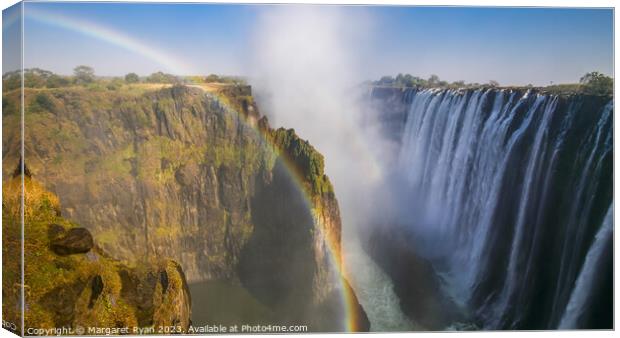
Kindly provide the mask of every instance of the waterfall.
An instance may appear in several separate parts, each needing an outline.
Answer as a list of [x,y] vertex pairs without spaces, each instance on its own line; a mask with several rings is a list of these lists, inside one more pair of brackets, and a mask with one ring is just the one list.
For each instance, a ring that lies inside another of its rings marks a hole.
[[[606,267],[600,266],[610,259],[612,253],[613,237],[613,212],[612,207],[610,207],[603,224],[596,236],[595,240],[589,251],[582,269],[577,280],[565,312],[559,326],[562,329],[571,329],[578,328],[589,312],[593,311],[592,307],[599,304],[593,304],[593,300],[590,295],[605,287],[601,283],[598,273]],[[611,295],[607,295],[610,299],[611,303]],[[614,274],[611,270],[607,272]]]
[[475,90],[411,89],[404,94],[408,105],[397,169],[410,192],[413,215],[408,225],[417,240],[415,247],[433,262],[445,282],[444,288],[457,302],[467,307],[482,327],[490,329],[550,329],[560,327],[593,327],[602,323],[585,312],[584,305],[605,304],[613,293],[603,294],[593,285],[610,283],[612,275],[606,272],[609,267],[611,231],[613,128],[613,105],[609,98],[582,95],[558,96],[527,90],[479,89]]

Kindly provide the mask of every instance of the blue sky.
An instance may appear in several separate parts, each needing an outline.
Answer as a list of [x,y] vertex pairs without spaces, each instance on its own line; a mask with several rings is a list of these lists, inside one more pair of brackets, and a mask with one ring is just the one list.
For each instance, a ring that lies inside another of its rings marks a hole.
[[[613,68],[613,12],[609,9],[550,9],[450,7],[352,6],[339,8],[344,26],[358,27],[363,20],[364,32],[355,44],[355,52],[349,54],[359,65],[359,79],[374,79],[386,74],[408,73],[424,77],[435,74],[449,81],[485,82],[494,79],[505,85],[563,83],[576,81],[587,71],[598,70],[611,75]],[[255,32],[262,16],[271,11],[274,6],[240,5],[89,3],[27,3],[25,21],[25,67],[39,67],[68,75],[77,64],[91,64],[100,75],[121,75],[131,71],[144,75],[159,70],[181,73],[246,75],[250,70],[252,54],[262,43],[256,39]],[[115,40],[110,38],[109,32],[114,32]],[[135,51],[138,44],[143,52]]]

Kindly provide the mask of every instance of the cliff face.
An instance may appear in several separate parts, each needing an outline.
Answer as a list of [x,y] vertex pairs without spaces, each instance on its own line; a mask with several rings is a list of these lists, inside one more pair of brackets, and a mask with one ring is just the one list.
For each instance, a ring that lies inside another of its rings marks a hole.
[[[261,119],[248,87],[228,87],[217,93],[207,93],[199,88],[177,86],[157,89],[137,89],[111,92],[75,88],[51,90],[26,90],[26,161],[33,175],[61,199],[63,215],[89,229],[98,240],[102,249],[119,259],[131,262],[168,256],[181,264],[189,281],[222,280],[245,286],[260,300],[287,313],[294,308],[292,319],[305,317],[340,285],[339,262],[340,222],[338,206],[329,181],[323,173],[322,156],[290,130],[271,130],[265,118]],[[4,153],[8,169],[18,138],[9,133],[5,137]],[[336,245],[332,255],[327,237]],[[7,106],[18,97],[6,96]],[[336,264],[330,264],[328,257],[336,257]],[[8,118],[17,118],[18,114],[9,112]]]
[[[25,328],[48,329],[60,327],[98,327],[105,328],[174,326],[184,331],[189,327],[191,303],[189,291],[182,268],[175,262],[166,259],[145,261],[137,265],[128,265],[109,257],[98,246],[89,231],[62,217],[58,198],[32,179],[25,177],[25,249],[24,253],[25,267]],[[19,260],[10,260],[11,253],[20,251],[21,232],[20,227],[20,203],[21,177],[6,180],[3,186],[3,257],[8,257],[3,263],[3,313],[6,319],[19,318],[21,292],[19,270]],[[21,323],[17,322],[15,330],[18,334]],[[37,332],[24,332],[29,335]]]
[[386,87],[372,87],[370,90],[370,98],[369,103],[372,109],[380,115],[379,121],[381,125],[383,133],[393,141],[400,143],[404,129],[407,114],[411,100],[410,92],[406,88]]
[[[211,278],[234,278],[233,266],[238,259],[239,251],[251,233],[249,197],[253,194],[253,177],[267,159],[265,147],[255,133],[214,98],[205,96],[200,90],[179,87],[141,93],[120,93],[98,92],[80,89],[27,93],[25,146],[27,163],[34,175],[61,199],[66,217],[87,226],[99,240],[103,249],[120,259],[133,260],[156,256],[172,257],[182,264],[190,281]],[[48,102],[42,108],[40,102]]]

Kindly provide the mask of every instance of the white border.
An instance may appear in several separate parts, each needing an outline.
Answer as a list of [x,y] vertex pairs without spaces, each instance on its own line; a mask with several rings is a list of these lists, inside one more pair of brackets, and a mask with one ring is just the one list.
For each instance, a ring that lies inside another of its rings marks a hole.
[[[391,0],[387,1],[377,0],[314,0],[310,1],[296,0],[283,1],[271,0],[243,0],[239,1],[229,0],[213,0],[207,1],[185,0],[181,1],[169,0],[135,0],[131,2],[188,3],[234,3],[257,4],[269,3],[273,4],[290,3],[301,4],[305,3],[322,4],[365,5],[450,6],[512,7],[563,7],[614,8],[614,78],[616,78],[615,65],[619,59],[615,49],[618,44],[617,23],[615,13],[616,2],[609,0],[521,0],[517,1],[513,0],[502,1],[498,0],[442,0],[438,1],[426,0]],[[547,331],[543,332],[503,331],[478,331],[474,332],[461,332],[460,334],[470,337],[517,337],[523,335],[531,337],[546,337],[559,335],[565,337],[605,337],[615,335],[616,331]],[[614,231],[614,328],[618,320],[618,312],[615,307],[618,297],[617,292],[619,283],[615,275],[619,263],[616,254],[615,245],[618,234]],[[405,337],[411,333],[375,333],[372,337]],[[617,132],[619,124],[614,113],[614,148],[617,148],[618,142]],[[416,335],[444,337],[455,333],[438,332],[440,333],[416,333]],[[19,2],[15,0],[7,0],[0,5],[3,10]],[[614,201],[619,183],[614,179]],[[63,0],[67,2],[103,2],[101,1]],[[617,159],[614,155],[614,178],[618,165]],[[327,334],[311,334],[315,337],[327,337]],[[614,227],[619,217],[614,211]],[[614,88],[617,94],[619,83],[615,81]],[[256,337],[249,335],[235,335],[235,337]],[[7,330],[0,330],[2,335],[9,334]],[[276,337],[279,335],[260,335],[266,337]],[[2,46],[2,38],[0,34],[0,53]],[[26,0],[26,2],[34,2],[37,0]],[[155,338],[164,336],[151,336]],[[0,138],[2,133],[0,128]]]

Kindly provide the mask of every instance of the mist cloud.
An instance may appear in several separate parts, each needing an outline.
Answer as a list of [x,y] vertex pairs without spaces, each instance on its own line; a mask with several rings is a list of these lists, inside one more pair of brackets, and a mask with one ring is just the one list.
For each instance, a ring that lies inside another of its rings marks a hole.
[[272,126],[294,128],[299,136],[310,141],[325,157],[326,171],[334,186],[341,208],[345,232],[368,221],[372,217],[364,211],[373,210],[379,198],[376,188],[380,186],[385,172],[383,168],[384,156],[390,147],[377,130],[377,124],[370,120],[375,117],[361,101],[365,89],[361,84],[364,72],[361,68],[364,50],[368,48],[367,37],[371,35],[372,17],[361,11],[345,11],[341,8],[322,6],[278,6],[262,13],[255,30],[252,80],[254,90],[264,113],[269,117]]

